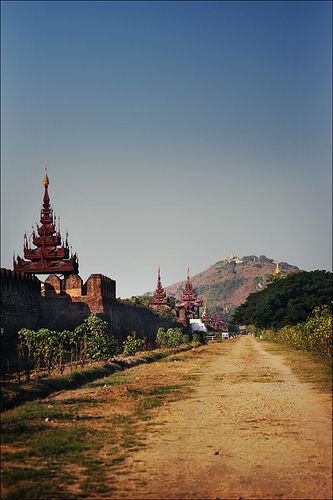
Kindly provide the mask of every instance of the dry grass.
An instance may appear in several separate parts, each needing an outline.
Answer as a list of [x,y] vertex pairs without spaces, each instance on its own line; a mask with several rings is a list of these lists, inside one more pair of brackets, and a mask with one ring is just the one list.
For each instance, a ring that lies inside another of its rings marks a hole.
[[200,348],[196,350],[179,354],[158,362],[137,366],[125,371],[116,373],[98,380],[91,382],[80,388],[60,392],[46,399],[28,403],[4,413],[2,439],[4,444],[2,464],[3,469],[2,498],[7,500],[20,498],[25,499],[78,498],[112,496],[112,477],[122,473],[121,465],[128,456],[145,446],[145,435],[154,428],[152,420],[159,406],[187,397],[200,372],[201,366],[211,359],[212,354],[207,356],[207,348]]
[[294,373],[302,382],[312,384],[315,389],[324,393],[332,393],[332,361],[329,359],[319,357],[309,352],[302,351],[298,351],[284,344],[263,341],[259,341],[263,348],[269,352],[283,357],[284,360]]

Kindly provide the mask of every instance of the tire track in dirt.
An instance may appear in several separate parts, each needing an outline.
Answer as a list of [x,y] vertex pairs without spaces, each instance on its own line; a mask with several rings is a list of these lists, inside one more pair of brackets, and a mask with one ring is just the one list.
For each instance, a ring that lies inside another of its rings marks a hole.
[[123,473],[112,481],[116,498],[155,499],[231,499],[235,498],[264,499],[330,499],[332,495],[331,479],[332,447],[331,420],[328,410],[327,396],[317,393],[306,384],[300,382],[280,357],[265,351],[257,340],[250,336],[214,346],[215,351],[222,354],[206,365],[196,390],[189,399],[168,404],[163,407],[154,421],[157,425],[154,432],[147,435],[146,448],[132,455],[125,463]]

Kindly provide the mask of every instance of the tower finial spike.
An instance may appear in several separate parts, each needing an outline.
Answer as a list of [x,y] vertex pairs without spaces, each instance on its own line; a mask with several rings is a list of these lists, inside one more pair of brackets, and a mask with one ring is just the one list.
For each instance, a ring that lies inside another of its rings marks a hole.
[[45,168],[45,172],[44,176],[43,183],[45,187],[48,187],[49,183],[49,180],[47,172],[47,165]]

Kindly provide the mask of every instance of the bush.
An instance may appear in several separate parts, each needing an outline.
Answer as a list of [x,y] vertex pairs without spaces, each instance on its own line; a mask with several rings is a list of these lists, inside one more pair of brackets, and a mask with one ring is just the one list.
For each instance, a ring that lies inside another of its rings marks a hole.
[[34,367],[38,369],[42,366],[47,367],[50,373],[55,367],[59,367],[62,373],[66,360],[83,362],[95,360],[98,361],[108,359],[119,352],[119,344],[115,337],[108,332],[108,324],[97,316],[91,315],[80,325],[73,331],[67,331],[59,332],[43,328],[36,331],[23,328],[18,333],[20,343],[18,347],[20,356],[27,361],[33,362]]
[[118,342],[116,338],[108,333],[108,323],[95,315],[91,315],[80,325],[74,330],[74,334],[78,336],[83,344],[84,357],[89,360],[107,360],[114,355],[119,353],[120,351]]
[[123,354],[126,356],[133,356],[138,352],[143,350],[144,344],[144,340],[140,339],[136,339],[133,335],[129,335],[126,340],[126,341],[123,342]]
[[169,328],[166,332],[163,328],[159,328],[157,334],[156,341],[159,347],[163,348],[172,348],[180,346],[181,344],[188,343],[189,339],[187,335],[184,335],[181,328]]
[[201,344],[207,343],[206,342],[206,333],[201,331],[195,331],[197,332],[193,332],[192,337],[192,341],[197,342]]
[[329,306],[326,305],[321,307],[316,307],[306,322],[291,326],[286,326],[277,330],[262,330],[262,338],[276,342],[285,343],[298,350],[308,350],[324,356],[332,356],[332,314]]

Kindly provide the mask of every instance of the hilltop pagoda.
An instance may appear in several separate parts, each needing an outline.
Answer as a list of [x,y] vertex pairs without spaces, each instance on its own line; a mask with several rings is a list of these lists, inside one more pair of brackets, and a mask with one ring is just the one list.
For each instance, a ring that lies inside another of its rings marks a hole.
[[275,264],[276,266],[274,271],[273,274],[274,277],[280,277],[282,273],[281,274],[280,265],[278,261],[276,261]]
[[183,292],[180,300],[176,302],[176,307],[178,310],[178,317],[181,322],[188,323],[189,319],[199,318],[199,309],[202,305],[202,300],[197,298],[197,296],[194,292],[189,273],[189,269],[188,268],[187,278]]
[[14,270],[29,274],[60,274],[65,275],[74,274],[78,274],[78,260],[76,254],[72,255],[68,245],[68,235],[66,235],[65,245],[62,242],[59,227],[56,230],[56,218],[50,205],[50,201],[48,192],[49,180],[46,168],[43,182],[44,186],[44,195],[40,218],[41,226],[37,226],[37,235],[33,229],[32,238],[33,245],[37,248],[31,248],[30,241],[25,233],[24,240],[24,259],[18,256],[13,262]]
[[158,266],[157,286],[152,299],[150,303],[150,307],[152,308],[163,307],[168,307],[169,309],[166,293],[164,289],[161,284],[160,269]]

